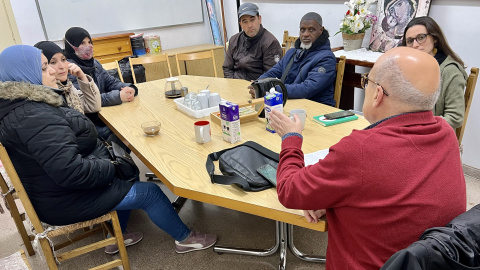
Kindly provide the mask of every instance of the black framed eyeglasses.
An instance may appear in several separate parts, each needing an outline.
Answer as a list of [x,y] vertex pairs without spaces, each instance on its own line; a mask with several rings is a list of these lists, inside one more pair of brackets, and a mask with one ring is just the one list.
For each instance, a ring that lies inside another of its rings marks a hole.
[[368,85],[368,81],[370,81],[381,87],[383,92],[386,96],[389,96],[388,92],[378,83],[369,78],[368,77],[368,73],[366,73],[362,75],[361,80],[361,85],[364,90],[365,90]]
[[414,38],[407,38],[406,41],[406,45],[410,47],[413,46],[415,39],[419,45],[425,42],[427,38],[428,35],[431,35],[429,34],[419,34]]

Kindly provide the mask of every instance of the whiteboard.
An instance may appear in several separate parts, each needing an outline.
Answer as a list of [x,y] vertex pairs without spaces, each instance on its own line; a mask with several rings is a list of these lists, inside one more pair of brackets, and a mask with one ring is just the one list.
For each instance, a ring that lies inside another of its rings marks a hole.
[[123,32],[144,29],[186,24],[203,22],[202,0],[87,0],[36,0],[38,9],[41,16],[46,37],[47,40],[55,41],[63,39],[66,31],[71,27],[77,26],[85,29],[92,35],[97,36],[110,33]]

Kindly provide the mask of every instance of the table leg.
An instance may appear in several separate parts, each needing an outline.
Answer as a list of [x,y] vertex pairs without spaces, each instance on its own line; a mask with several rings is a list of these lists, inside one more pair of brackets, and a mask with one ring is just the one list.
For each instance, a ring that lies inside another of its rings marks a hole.
[[173,208],[178,212],[176,213],[180,212],[180,211],[184,204],[187,199],[183,197],[177,196],[179,197],[176,197],[174,201],[172,203]]
[[326,261],[325,257],[323,256],[313,256],[307,255],[301,252],[294,246],[293,235],[293,225],[289,224],[287,229],[288,233],[288,246],[291,252],[298,258],[302,260],[310,262],[314,262],[325,263]]
[[228,247],[216,245],[214,247],[214,252],[216,252],[220,254],[223,253],[228,253],[245,255],[262,256],[262,257],[269,256],[275,253],[278,249],[280,245],[280,233],[281,235],[280,229],[283,223],[283,222],[276,221],[276,236],[275,245],[272,247],[268,249],[252,249],[242,248]]
[[280,243],[280,255],[279,270],[285,270],[286,268],[286,255],[288,243],[287,232],[287,224],[283,222],[281,222],[280,225],[280,238],[281,236]]

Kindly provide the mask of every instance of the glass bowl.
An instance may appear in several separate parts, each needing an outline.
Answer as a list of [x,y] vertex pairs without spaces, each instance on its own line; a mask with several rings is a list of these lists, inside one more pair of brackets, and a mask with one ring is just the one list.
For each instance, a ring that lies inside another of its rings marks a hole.
[[147,136],[154,136],[158,134],[160,130],[161,126],[161,123],[158,121],[149,121],[141,124],[142,129]]

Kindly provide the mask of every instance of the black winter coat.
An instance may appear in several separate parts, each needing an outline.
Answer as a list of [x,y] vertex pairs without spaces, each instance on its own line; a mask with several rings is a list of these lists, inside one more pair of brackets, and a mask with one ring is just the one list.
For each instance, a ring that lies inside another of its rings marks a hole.
[[0,83],[0,141],[5,147],[33,205],[41,221],[54,225],[65,225],[98,217],[112,210],[124,197],[134,183],[125,182],[116,177],[114,165],[110,162],[106,150],[98,139],[95,127],[89,119],[77,111],[65,105],[61,97],[50,89],[42,86],[16,82]]
[[480,269],[480,204],[474,207],[454,219],[444,227],[437,227],[426,230],[420,238],[420,240],[415,242],[407,248],[395,253],[380,270],[400,270],[404,269],[413,270],[455,270]]

